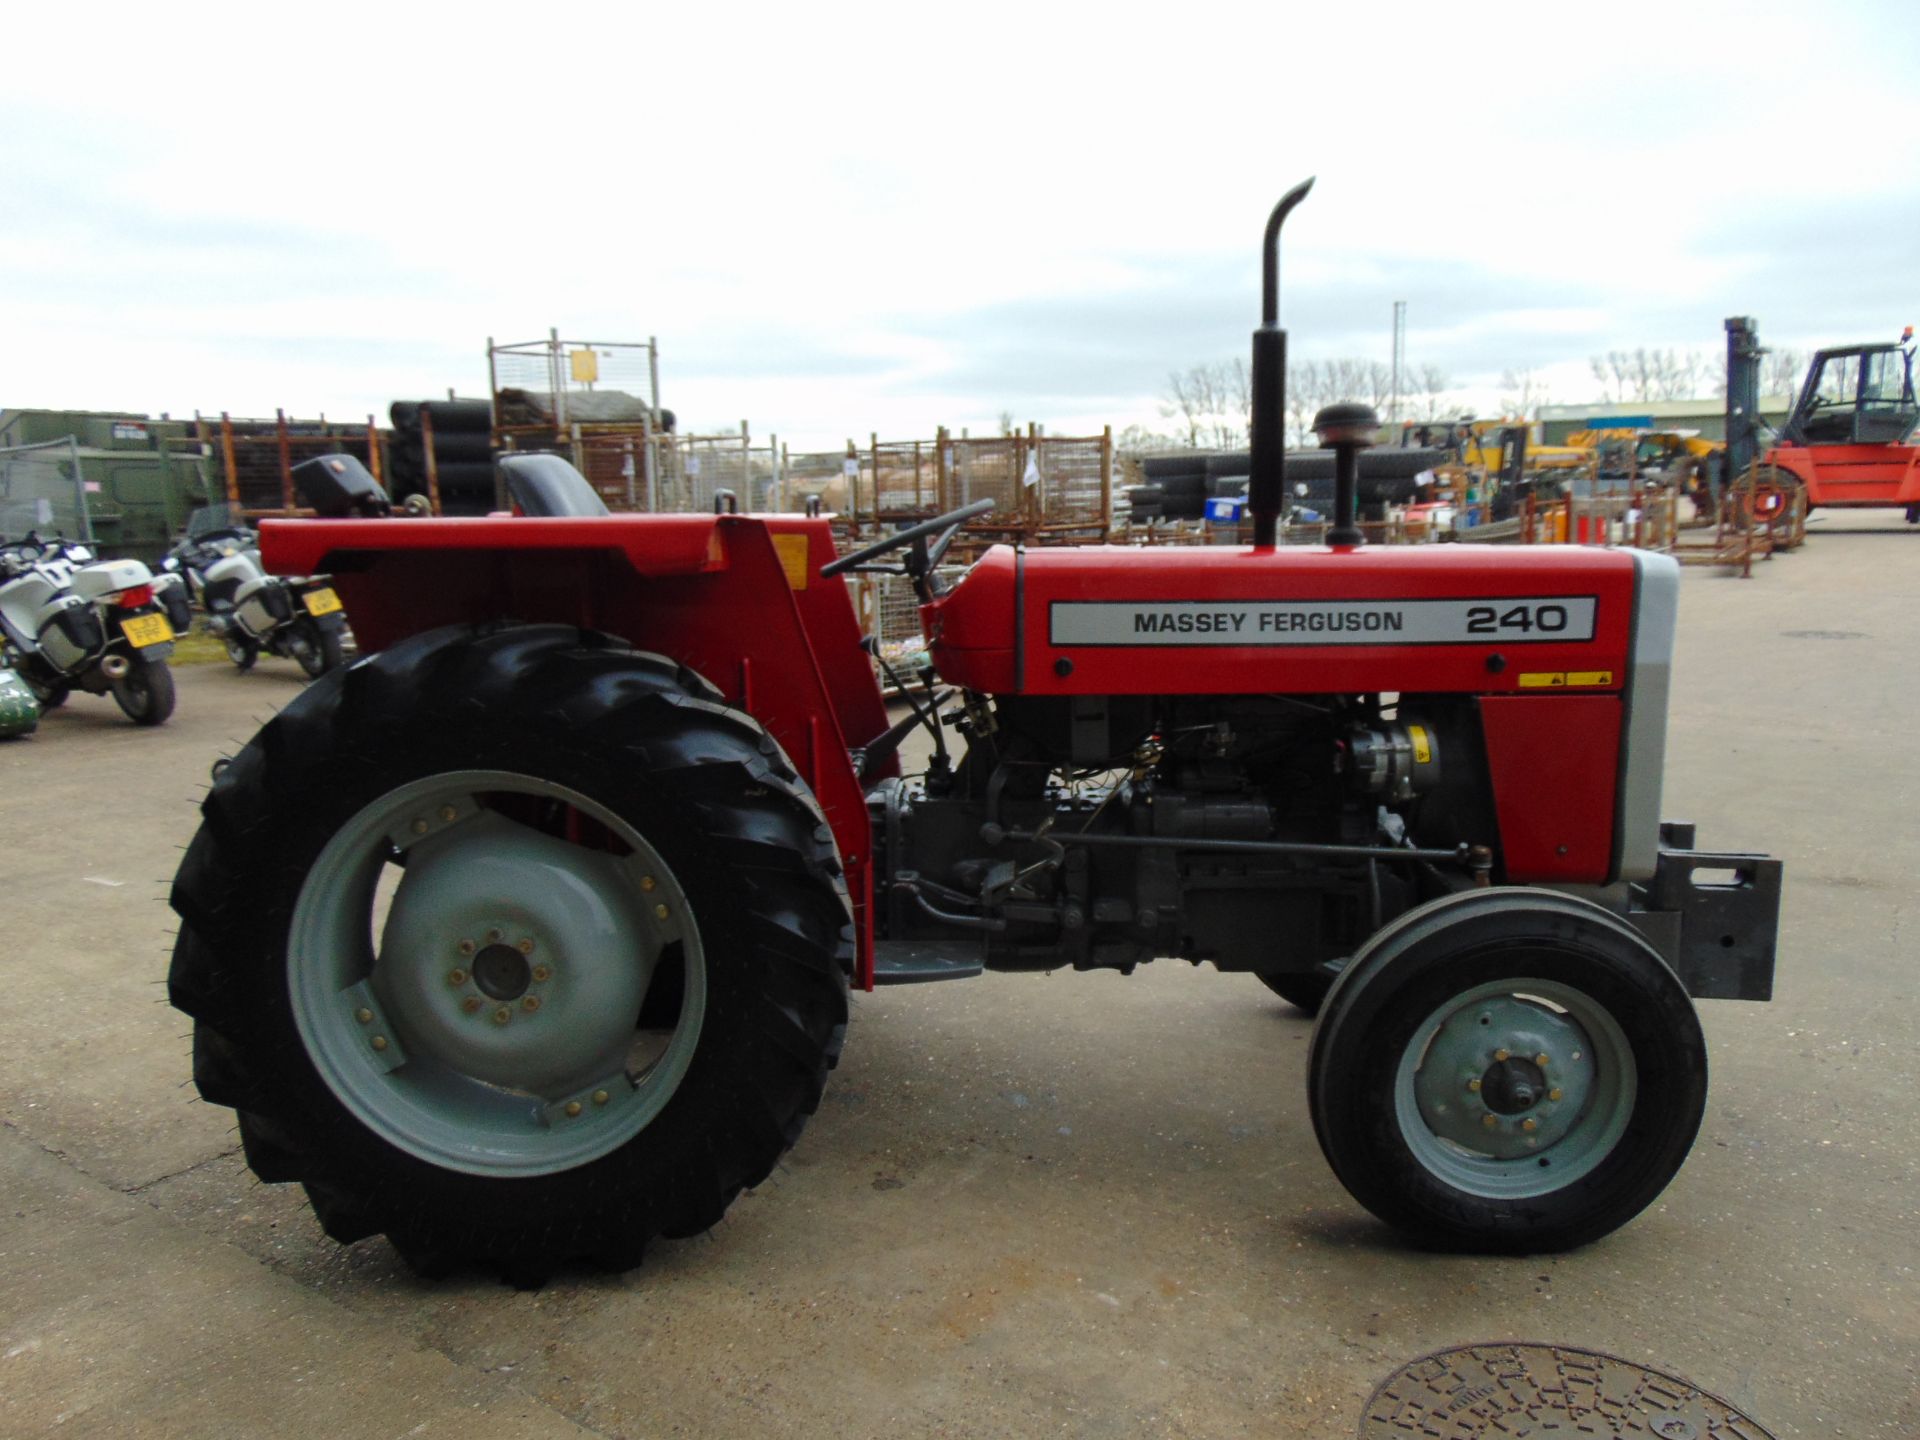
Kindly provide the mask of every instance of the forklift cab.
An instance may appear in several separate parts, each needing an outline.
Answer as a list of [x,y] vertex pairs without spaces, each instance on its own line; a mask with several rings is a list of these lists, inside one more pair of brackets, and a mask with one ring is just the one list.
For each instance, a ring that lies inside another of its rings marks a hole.
[[1912,374],[1911,326],[1898,345],[1861,346],[1822,351],[1815,356],[1806,384],[1781,437],[1789,444],[1898,444],[1920,424],[1920,403],[1916,403]]

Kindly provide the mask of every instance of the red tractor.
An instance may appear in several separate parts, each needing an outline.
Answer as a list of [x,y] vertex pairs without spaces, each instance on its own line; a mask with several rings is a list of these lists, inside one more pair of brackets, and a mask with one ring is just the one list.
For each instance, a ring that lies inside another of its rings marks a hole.
[[[1363,547],[1353,522],[1358,453],[1375,431],[1364,407],[1330,406],[1318,427],[1339,460],[1330,545],[1278,548],[1286,334],[1276,325],[1278,229],[1307,186],[1276,206],[1264,240],[1249,548],[991,549],[950,587],[935,568],[972,506],[837,558],[827,520],[795,515],[611,516],[557,456],[502,460],[521,515],[470,519],[383,519],[377,486],[338,456],[307,477],[324,519],[265,523],[265,552],[276,569],[334,575],[366,658],[313,684],[219,770],[172,894],[183,921],[169,986],[194,1023],[194,1078],[207,1101],[236,1108],[248,1162],[265,1182],[299,1181],[337,1241],[383,1233],[423,1272],[476,1265],[531,1284],[564,1265],[632,1266],[652,1238],[704,1231],[795,1142],[841,1051],[851,988],[1011,971],[1121,970],[1164,956],[1250,973],[1318,1017],[1308,1074],[1312,1124],[1331,1165],[1359,1201],[1417,1243],[1489,1252],[1557,1251],[1605,1235],[1648,1205],[1682,1165],[1704,1113],[1707,1056],[1691,999],[1770,996],[1782,868],[1767,856],[1694,851],[1690,827],[1658,819],[1678,570],[1663,556],[1583,548]],[[886,565],[917,584],[936,677],[902,686],[908,714],[891,724],[842,574]],[[899,746],[917,728],[933,745],[924,771],[903,775]]]

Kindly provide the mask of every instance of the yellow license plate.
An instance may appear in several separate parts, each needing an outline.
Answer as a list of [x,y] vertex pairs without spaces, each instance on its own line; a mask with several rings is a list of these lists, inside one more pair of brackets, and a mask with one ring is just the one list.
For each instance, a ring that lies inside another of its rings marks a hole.
[[166,617],[161,613],[127,618],[122,621],[122,629],[131,645],[138,648],[173,640],[176,636]]
[[342,610],[342,604],[333,588],[324,587],[307,593],[302,597],[304,605],[310,614],[317,617]]

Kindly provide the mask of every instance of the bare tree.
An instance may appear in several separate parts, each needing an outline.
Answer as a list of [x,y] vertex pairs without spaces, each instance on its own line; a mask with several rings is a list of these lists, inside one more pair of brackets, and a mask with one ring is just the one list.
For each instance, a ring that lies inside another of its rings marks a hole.
[[1237,357],[1222,367],[1221,390],[1229,414],[1235,418],[1240,434],[1250,443],[1252,427],[1252,397],[1250,368],[1244,360]]
[[1166,417],[1177,420],[1186,444],[1195,448],[1232,449],[1245,445],[1250,423],[1250,379],[1243,361],[1193,365],[1183,372],[1171,373],[1160,411]]
[[1642,346],[1631,351],[1617,350],[1590,357],[1590,367],[1602,387],[1602,399],[1610,403],[1652,402],[1693,397],[1709,385],[1713,367],[1700,351],[1674,348],[1651,348]]
[[1328,362],[1330,402],[1353,401],[1365,403],[1379,411],[1390,398],[1392,380],[1391,367],[1382,362],[1355,358],[1344,358]]
[[1115,436],[1114,447],[1116,455],[1124,457],[1136,457],[1159,454],[1180,449],[1186,443],[1182,437],[1155,431],[1145,426],[1136,424],[1127,426]]
[[1329,385],[1326,373],[1317,361],[1305,360],[1288,365],[1286,405],[1286,421],[1292,443],[1305,446],[1311,420],[1322,404]]
[[1763,358],[1759,392],[1765,396],[1796,396],[1810,363],[1809,353],[1797,349],[1784,347],[1769,349]]
[[1538,418],[1541,408],[1548,403],[1550,388],[1543,374],[1532,366],[1518,369],[1507,369],[1502,376],[1503,395],[1500,403],[1504,413],[1510,416],[1531,421]]
[[1162,416],[1175,421],[1183,444],[1190,448],[1198,448],[1204,413],[1201,399],[1192,380],[1199,366],[1184,373],[1169,372],[1167,389],[1159,408]]
[[1428,422],[1459,417],[1460,407],[1448,404],[1444,398],[1451,385],[1450,377],[1443,367],[1430,363],[1410,368],[1402,375],[1402,397],[1405,419]]

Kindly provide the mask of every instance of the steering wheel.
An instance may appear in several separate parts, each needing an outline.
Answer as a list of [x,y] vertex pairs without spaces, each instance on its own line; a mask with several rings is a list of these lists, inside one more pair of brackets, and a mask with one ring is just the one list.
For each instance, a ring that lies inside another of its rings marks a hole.
[[[993,498],[976,501],[959,509],[912,525],[823,565],[819,573],[824,578],[850,572],[902,574],[914,579],[917,590],[944,556],[966,521],[988,513],[998,504]],[[873,567],[868,562],[895,550],[911,546],[912,552],[901,566]],[[929,546],[926,537],[937,533],[937,537]]]

